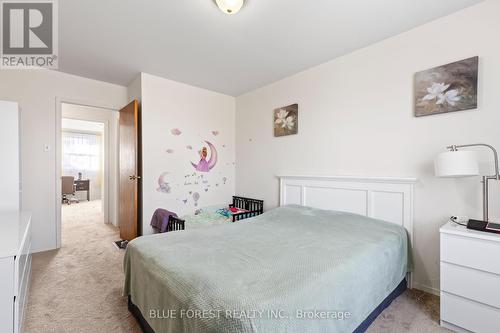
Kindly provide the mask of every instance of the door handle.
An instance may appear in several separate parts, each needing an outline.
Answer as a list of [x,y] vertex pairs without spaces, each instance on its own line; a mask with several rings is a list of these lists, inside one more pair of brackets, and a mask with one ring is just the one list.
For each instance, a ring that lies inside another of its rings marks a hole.
[[141,176],[131,175],[129,177],[130,180],[134,180],[141,179]]

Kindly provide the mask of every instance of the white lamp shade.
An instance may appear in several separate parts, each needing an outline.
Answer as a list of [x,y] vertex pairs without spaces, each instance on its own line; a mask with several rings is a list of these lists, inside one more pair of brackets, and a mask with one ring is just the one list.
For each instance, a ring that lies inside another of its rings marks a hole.
[[475,176],[479,174],[479,169],[477,157],[475,151],[452,151],[448,152],[444,152],[438,155],[435,160],[435,173],[437,177],[460,177]]
[[215,0],[216,3],[221,10],[225,13],[230,15],[235,14],[240,11],[244,3],[244,0]]

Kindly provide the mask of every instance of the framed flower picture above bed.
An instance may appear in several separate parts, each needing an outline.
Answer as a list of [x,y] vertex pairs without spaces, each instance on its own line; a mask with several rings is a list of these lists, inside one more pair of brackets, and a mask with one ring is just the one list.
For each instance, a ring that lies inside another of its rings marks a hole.
[[479,57],[473,57],[468,59],[463,60],[419,72],[415,74],[415,117],[451,112],[472,109],[477,109],[478,81],[478,69]]

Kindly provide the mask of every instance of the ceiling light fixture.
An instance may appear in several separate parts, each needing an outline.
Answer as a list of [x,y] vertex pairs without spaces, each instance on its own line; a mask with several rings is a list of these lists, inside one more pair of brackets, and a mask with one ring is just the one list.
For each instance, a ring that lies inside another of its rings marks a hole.
[[214,1],[220,9],[222,11],[225,13],[230,15],[235,14],[240,11],[240,10],[243,6],[245,2],[245,0],[214,0]]

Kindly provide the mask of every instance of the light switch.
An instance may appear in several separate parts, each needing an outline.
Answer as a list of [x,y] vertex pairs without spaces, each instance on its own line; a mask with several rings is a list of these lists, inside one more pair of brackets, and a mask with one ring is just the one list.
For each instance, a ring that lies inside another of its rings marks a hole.
[[50,151],[50,145],[46,144],[44,146],[44,151],[46,152]]

